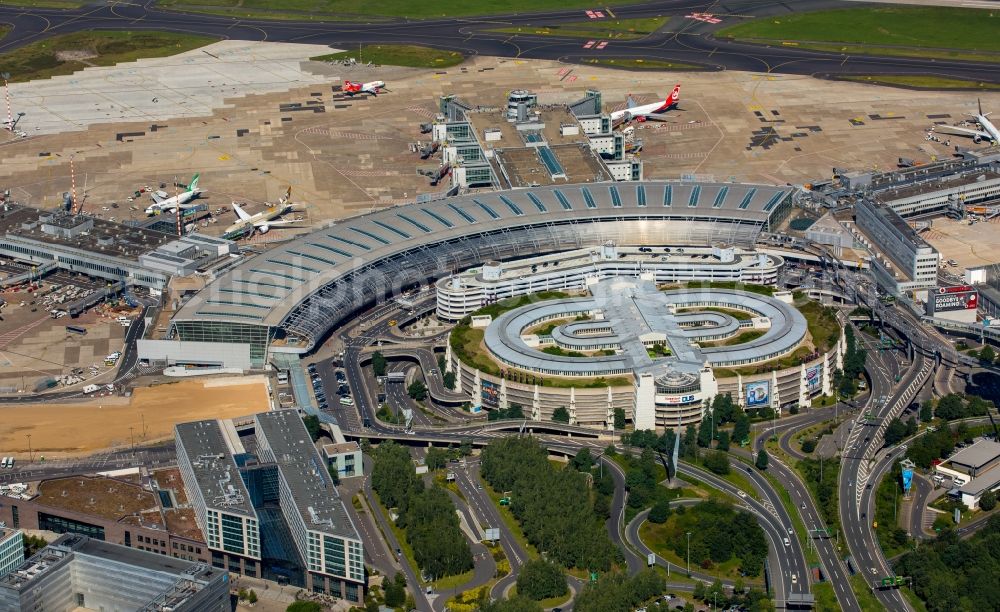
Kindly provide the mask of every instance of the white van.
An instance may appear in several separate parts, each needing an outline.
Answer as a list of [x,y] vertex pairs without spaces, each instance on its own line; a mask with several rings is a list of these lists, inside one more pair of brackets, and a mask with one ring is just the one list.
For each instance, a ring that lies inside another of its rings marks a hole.
[[349,396],[342,396],[339,401],[341,405],[349,406],[353,406],[354,404],[353,398]]
[[8,458],[7,468],[11,470],[14,466],[15,462],[15,457],[12,456]]
[[90,384],[92,385],[88,385],[83,388],[83,393],[88,394],[90,394],[98,391],[99,389],[98,385]]
[[8,467],[9,462],[10,458],[5,456],[0,461],[0,468],[5,469]]

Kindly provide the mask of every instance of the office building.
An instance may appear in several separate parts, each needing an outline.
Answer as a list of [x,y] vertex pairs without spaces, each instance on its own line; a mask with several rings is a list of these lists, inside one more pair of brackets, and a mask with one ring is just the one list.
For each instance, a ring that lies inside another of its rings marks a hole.
[[63,536],[28,559],[8,575],[0,579],[0,608],[6,612],[69,612],[82,609],[110,612],[226,612],[230,611],[228,574],[205,564],[185,561],[133,549],[74,534]]
[[5,576],[21,564],[24,560],[24,550],[23,535],[22,530],[0,527],[0,577]]
[[872,260],[872,270],[876,280],[883,289],[894,294],[937,286],[937,275],[940,256],[937,251],[915,232],[904,219],[891,209],[869,199],[860,199],[855,206],[856,224],[878,254]]

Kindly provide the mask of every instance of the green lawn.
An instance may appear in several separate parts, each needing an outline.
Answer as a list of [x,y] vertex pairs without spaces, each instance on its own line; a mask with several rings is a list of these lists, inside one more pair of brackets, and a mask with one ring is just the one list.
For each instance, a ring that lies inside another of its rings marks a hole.
[[[365,45],[360,50],[360,61],[384,65],[430,68],[438,68],[455,66],[463,62],[466,57],[459,52],[435,49],[428,47],[412,45]],[[352,58],[359,59],[359,49],[353,49],[346,51],[309,58],[316,61],[337,61]]]
[[[665,560],[681,568],[687,568],[687,559],[677,554],[667,543],[671,526],[676,516],[672,515],[666,523],[660,524],[644,521],[639,529],[639,538],[647,547]],[[690,570],[730,580],[740,579],[740,559],[735,556],[725,562],[706,569],[693,563]],[[747,585],[760,583],[760,578],[742,577]]]
[[813,584],[811,591],[815,598],[815,603],[814,610],[817,612],[837,612],[840,610],[833,587],[829,582]]
[[90,66],[106,66],[144,58],[169,56],[201,47],[216,41],[211,37],[153,31],[133,32],[129,31],[89,32],[85,31],[55,37],[31,44],[7,53],[0,54],[0,72],[9,72],[12,76],[11,81],[20,82],[72,73]]
[[654,17],[650,18],[623,19],[619,20],[594,20],[556,24],[528,25],[516,27],[496,28],[489,31],[514,34],[527,34],[579,38],[595,38],[619,40],[634,40],[643,38],[655,32],[664,26],[668,21],[670,17]]
[[600,66],[633,70],[661,70],[665,71],[698,70],[704,70],[703,66],[649,59],[633,58],[592,58],[584,61],[590,64]]
[[85,5],[86,0],[0,0],[0,6],[4,5],[37,8],[75,9]]
[[0,24],[0,39],[4,38],[11,28],[9,26],[2,24]]
[[390,17],[423,18],[470,16],[562,10],[578,7],[582,10],[593,7],[593,3],[582,0],[480,0],[474,3],[463,0],[437,0],[433,2],[414,2],[410,0],[284,0],[276,10],[274,0],[159,0],[158,5],[170,8],[200,12],[243,14],[249,11],[258,16],[274,16],[278,18],[312,18],[340,20],[344,17]]
[[922,89],[941,90],[963,90],[1000,91],[1000,84],[972,81],[942,77],[922,75],[851,75],[837,78],[839,79],[880,85],[910,87]]
[[761,18],[720,30],[717,36],[771,44],[783,44],[851,54],[896,55],[960,59],[973,59],[968,54],[990,61],[1000,61],[1000,11],[955,8],[894,6],[873,8],[856,8],[811,12],[779,17]]
[[876,598],[872,592],[870,584],[866,581],[866,577],[859,573],[849,578],[850,583],[862,610],[869,612],[882,611],[886,609]]

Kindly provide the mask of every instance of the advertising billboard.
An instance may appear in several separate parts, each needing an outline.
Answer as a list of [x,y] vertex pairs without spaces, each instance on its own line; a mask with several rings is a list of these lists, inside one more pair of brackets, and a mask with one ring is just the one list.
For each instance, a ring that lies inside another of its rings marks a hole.
[[913,470],[908,468],[902,470],[902,479],[904,495],[908,493],[912,484]]
[[770,405],[769,388],[769,381],[748,382],[745,386],[746,407],[752,408]]
[[978,292],[972,287],[964,286],[962,287],[942,287],[930,298],[933,304],[933,312],[935,313],[962,310],[975,310],[978,305]]
[[821,381],[822,364],[818,364],[805,370],[806,386],[808,391],[813,391],[819,388]]
[[483,380],[482,384],[481,399],[484,406],[491,408],[497,408],[499,401],[499,386]]

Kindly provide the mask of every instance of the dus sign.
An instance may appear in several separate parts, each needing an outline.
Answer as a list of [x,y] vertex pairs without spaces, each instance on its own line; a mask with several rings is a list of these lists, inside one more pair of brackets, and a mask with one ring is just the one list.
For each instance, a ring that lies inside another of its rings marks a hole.
[[670,405],[687,403],[691,402],[695,400],[695,395],[687,395],[683,396],[666,396],[666,404]]
[[978,305],[978,292],[974,287],[968,286],[958,286],[956,287],[941,287],[931,298],[934,312],[941,312],[961,310],[975,310]]

